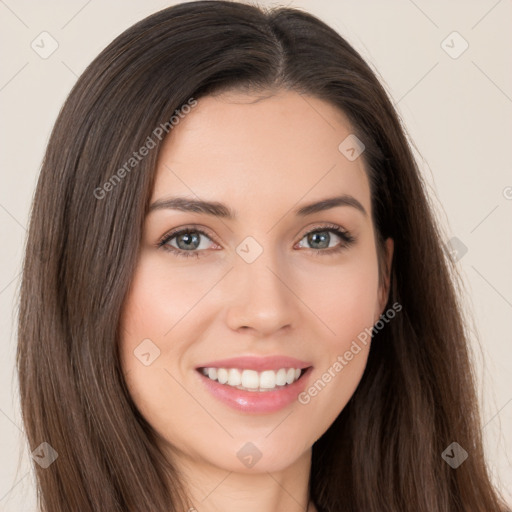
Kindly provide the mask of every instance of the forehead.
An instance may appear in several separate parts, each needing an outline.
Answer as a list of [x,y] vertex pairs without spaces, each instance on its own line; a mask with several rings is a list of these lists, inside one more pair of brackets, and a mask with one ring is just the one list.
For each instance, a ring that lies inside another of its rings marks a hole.
[[302,95],[291,91],[280,91],[273,94],[268,93],[259,95],[234,92],[200,98],[197,105],[187,114],[183,116],[164,141],[159,155],[153,200],[170,195],[185,195],[227,202],[236,210],[254,208],[272,202],[290,207],[302,199],[308,201],[341,193],[352,194],[370,211],[369,187],[362,157],[351,161],[339,150],[339,146],[353,131],[347,118],[337,107],[315,97]]

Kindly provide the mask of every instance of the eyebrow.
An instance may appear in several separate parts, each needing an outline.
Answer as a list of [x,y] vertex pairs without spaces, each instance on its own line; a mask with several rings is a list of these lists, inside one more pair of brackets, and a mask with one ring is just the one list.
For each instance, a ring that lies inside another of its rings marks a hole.
[[[167,209],[173,209],[186,212],[202,213],[230,220],[236,219],[236,212],[223,203],[212,201],[207,201],[194,199],[183,197],[171,197],[158,200],[152,203],[149,208],[148,213],[156,210]],[[294,214],[302,217],[337,207],[344,206],[352,207],[356,209],[366,216],[368,215],[364,207],[357,199],[352,196],[344,194],[344,195],[327,198],[322,200],[307,204],[295,210]]]

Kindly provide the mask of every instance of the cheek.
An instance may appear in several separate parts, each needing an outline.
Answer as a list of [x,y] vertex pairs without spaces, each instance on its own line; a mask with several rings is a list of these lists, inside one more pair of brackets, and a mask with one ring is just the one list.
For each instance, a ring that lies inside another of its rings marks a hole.
[[131,287],[123,307],[120,325],[121,333],[119,350],[122,368],[131,398],[141,414],[160,435],[164,437],[168,429],[174,432],[183,430],[183,426],[175,418],[174,410],[184,411],[190,420],[185,429],[191,436],[203,418],[201,409],[193,407],[194,403],[189,394],[177,382],[182,380],[177,368],[180,364],[182,355],[188,342],[181,329],[188,319],[187,314],[200,297],[197,282],[194,290],[188,284],[188,279],[175,270],[171,273],[155,258],[147,255],[140,260],[135,272]]
[[179,403],[179,398],[183,393],[183,403],[179,407],[189,406],[190,398],[171,376],[181,376],[186,370],[188,361],[186,357],[188,348],[207,326],[208,319],[202,299],[219,278],[215,271],[204,266],[187,264],[182,266],[172,265],[162,256],[143,252],[135,271],[131,287],[124,304],[120,324],[121,333],[119,350],[122,367],[130,393],[140,411],[149,419],[164,414],[164,404]]
[[378,294],[378,272],[376,255],[368,250],[364,255],[336,268],[316,268],[314,287],[311,282],[302,291],[305,302],[314,305],[313,310],[323,324],[321,342],[318,346],[318,353],[323,352],[320,364],[316,367],[315,377],[298,401],[312,415],[322,418],[318,435],[332,422],[343,409],[354,393],[362,377],[367,361],[371,339],[371,331],[377,314]]
[[301,278],[302,288],[300,294],[325,326],[327,334],[324,338],[332,348],[342,349],[364,329],[372,327],[378,312],[378,272],[376,256],[369,250],[360,257],[352,257],[338,266],[316,267]]
[[202,276],[200,272],[192,271],[182,268],[172,268],[166,263],[164,258],[147,255],[142,258],[136,269],[131,289],[123,308],[122,323],[123,329],[131,339],[146,338],[163,339],[172,336],[171,332],[179,322],[187,316],[212,284],[212,277]]
[[121,334],[119,351],[123,370],[133,398],[136,400],[137,395],[153,387],[153,392],[159,388],[166,359],[170,356],[169,350],[164,343],[165,335],[177,321],[176,316],[182,308],[183,302],[179,300],[179,294],[175,292],[171,293],[167,290],[165,277],[157,266],[146,264],[144,258],[136,268],[131,287],[124,304],[120,324],[120,330]]
[[[291,306],[302,313],[297,316],[296,340],[314,340],[315,374],[304,394],[293,406],[295,411],[285,422],[286,428],[278,429],[268,438],[268,424],[258,430],[238,415],[211,406],[215,418],[234,429],[236,439],[226,438],[224,431],[190,395],[202,396],[187,379],[187,350],[209,329],[226,327],[215,323],[232,289],[218,287],[219,296],[214,299],[208,293],[227,270],[220,265],[171,265],[165,259],[148,254],[140,261],[135,273],[131,290],[124,305],[121,327],[120,353],[130,395],[141,414],[169,445],[178,446],[189,454],[197,454],[215,464],[228,453],[234,452],[248,439],[258,439],[257,443],[267,455],[268,468],[273,470],[309,448],[327,429],[353,395],[365,368],[369,346],[362,345],[356,354],[352,344],[361,332],[373,325],[378,278],[376,260],[367,249],[364,256],[347,258],[337,265],[302,259],[297,266],[288,266],[287,276],[298,299]],[[150,366],[145,366],[133,354],[144,339],[151,339],[161,352]],[[226,464],[230,470],[237,468],[238,460],[233,456]],[[210,441],[213,435],[217,441],[214,446]],[[307,353],[314,354],[309,346]]]

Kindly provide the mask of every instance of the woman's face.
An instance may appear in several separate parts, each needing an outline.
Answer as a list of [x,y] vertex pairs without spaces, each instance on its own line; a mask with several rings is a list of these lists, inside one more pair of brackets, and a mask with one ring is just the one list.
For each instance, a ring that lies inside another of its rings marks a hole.
[[[378,266],[368,180],[347,118],[333,106],[314,97],[282,91],[273,96],[259,97],[233,92],[202,98],[175,126],[161,149],[150,211],[146,218],[140,255],[121,321],[121,361],[131,395],[142,416],[155,428],[165,449],[182,461],[209,464],[231,471],[277,471],[309,455],[311,446],[325,432],[352,396],[364,372],[369,348],[368,333],[383,312],[388,290],[379,288]],[[214,204],[206,207],[193,206],[197,200]],[[388,258],[392,256],[392,241],[388,240]],[[323,200],[342,198],[327,205]],[[187,228],[189,233],[173,234]]]

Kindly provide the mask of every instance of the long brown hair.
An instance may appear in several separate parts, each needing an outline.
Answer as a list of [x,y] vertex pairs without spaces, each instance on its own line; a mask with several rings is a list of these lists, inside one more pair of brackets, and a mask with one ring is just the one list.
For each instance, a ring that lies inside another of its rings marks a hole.
[[[169,121],[187,102],[224,89],[273,90],[284,88],[325,100],[344,111],[366,148],[363,155],[371,187],[373,220],[377,230],[379,254],[387,236],[395,240],[389,304],[400,303],[403,311],[374,335],[366,370],[355,394],[327,431],[313,446],[310,494],[320,511],[496,512],[506,507],[491,481],[484,459],[478,405],[466,331],[450,262],[419,172],[397,115],[381,84],[361,57],[340,35],[312,15],[291,8],[266,9],[224,1],[183,3],[157,12],[121,33],[89,66],[76,83],[58,117],[46,151],[32,209],[21,288],[17,361],[23,421],[31,451],[46,441],[59,455],[46,470],[34,463],[41,512],[146,511],[165,512],[189,509],[178,469],[158,451],[154,431],[134,406],[124,381],[118,355],[119,319],[134,270],[161,141],[153,132],[163,125],[172,137]],[[468,453],[468,458],[455,470],[440,455],[455,441]],[[134,164],[133,153],[148,143],[149,135],[157,146]]]

